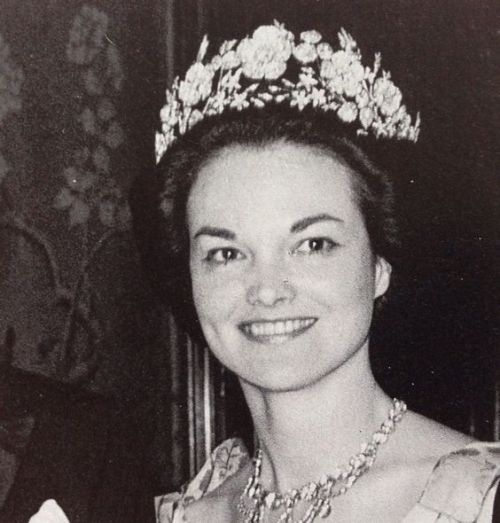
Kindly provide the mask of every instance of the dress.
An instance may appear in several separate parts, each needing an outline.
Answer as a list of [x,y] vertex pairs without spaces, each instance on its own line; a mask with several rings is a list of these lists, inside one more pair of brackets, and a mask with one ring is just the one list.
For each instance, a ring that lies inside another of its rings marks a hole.
[[[491,523],[495,493],[500,477],[500,443],[473,443],[461,449],[446,455],[439,459],[429,478],[418,503],[413,507],[401,523]],[[225,441],[215,449],[198,474],[180,492],[167,494],[156,498],[155,502],[157,523],[187,523],[184,514],[184,507],[193,501],[199,499],[219,486],[248,462],[249,456],[242,442],[237,439],[230,439]]]

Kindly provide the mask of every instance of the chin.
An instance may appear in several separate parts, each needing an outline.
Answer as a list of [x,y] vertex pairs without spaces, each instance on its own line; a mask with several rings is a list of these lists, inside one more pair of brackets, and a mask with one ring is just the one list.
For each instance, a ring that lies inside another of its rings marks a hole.
[[[206,335],[208,344],[216,358],[239,378],[242,382],[265,391],[286,392],[302,390],[313,386],[335,372],[352,359],[355,354],[365,345],[366,337],[357,331],[355,339],[345,340],[336,332],[308,332],[282,343],[259,343],[246,339],[237,329],[229,329],[223,334],[207,329]],[[333,346],[325,340],[335,339],[339,341]],[[316,351],[310,348],[317,347]]]
[[294,392],[306,389],[321,379],[321,378],[315,379],[303,376],[294,380],[287,377],[283,379],[278,378],[254,381],[250,381],[243,378],[239,378],[242,382],[259,389],[264,392],[284,393],[289,392]]
[[309,362],[303,362],[302,364],[290,362],[290,365],[268,366],[264,368],[245,368],[242,372],[241,368],[233,370],[242,382],[265,391],[272,392],[292,392],[306,389],[313,386],[332,373],[343,363],[341,362],[331,362],[327,365],[320,367],[310,367]]

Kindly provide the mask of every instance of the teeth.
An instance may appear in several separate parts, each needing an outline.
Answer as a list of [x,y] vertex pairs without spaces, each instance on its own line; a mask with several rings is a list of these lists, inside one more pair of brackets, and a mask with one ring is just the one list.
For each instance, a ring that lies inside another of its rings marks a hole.
[[268,322],[256,322],[245,326],[244,328],[246,332],[253,336],[265,336],[284,335],[288,335],[312,325],[316,320],[311,318],[309,319],[302,319]]

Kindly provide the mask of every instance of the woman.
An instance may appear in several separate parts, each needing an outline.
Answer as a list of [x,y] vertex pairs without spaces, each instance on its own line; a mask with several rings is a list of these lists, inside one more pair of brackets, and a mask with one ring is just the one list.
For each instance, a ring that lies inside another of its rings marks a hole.
[[[372,69],[362,67],[360,53],[349,34],[339,33],[341,50],[334,51],[315,30],[302,33],[299,43],[281,24],[258,28],[251,38],[225,43],[211,61],[206,60],[207,40],[183,81],[176,81],[162,112],[163,128],[156,145],[160,158],[156,173],[162,190],[155,208],[161,207],[165,248],[162,261],[170,270],[162,279],[164,291],[190,330],[196,329],[222,364],[238,376],[253,419],[259,450],[252,461],[235,441],[222,445],[184,493],[158,499],[158,521],[312,521],[324,517],[326,521],[435,521],[440,513],[453,521],[491,521],[499,461],[470,438],[412,412],[405,413],[405,403],[388,398],[373,378],[368,356],[369,332],[374,310],[388,289],[398,244],[390,179],[371,162],[382,139],[418,139],[419,120],[413,124],[389,75],[380,71],[380,56]],[[488,475],[479,473],[487,461]]]
[[[157,500],[158,522],[252,522],[305,521],[366,522],[492,521],[494,498],[499,475],[498,451],[406,409],[404,402],[390,399],[375,381],[368,359],[370,322],[389,288],[393,261],[397,255],[397,229],[394,216],[391,180],[371,161],[383,140],[417,140],[420,122],[412,120],[401,103],[401,93],[376,61],[373,69],[363,67],[357,45],[347,33],[340,32],[340,50],[334,51],[315,30],[302,33],[299,42],[280,24],[258,28],[251,38],[224,43],[213,59],[206,60],[207,40],[203,41],[197,60],[182,81],[176,81],[161,115],[163,126],[157,141],[158,162],[151,202],[141,201],[136,216],[147,263],[162,260],[155,284],[191,333],[206,342],[219,361],[238,376],[254,423],[259,449],[252,460],[238,441],[224,442],[182,493],[166,495]],[[157,212],[154,230],[140,230],[141,211]]]

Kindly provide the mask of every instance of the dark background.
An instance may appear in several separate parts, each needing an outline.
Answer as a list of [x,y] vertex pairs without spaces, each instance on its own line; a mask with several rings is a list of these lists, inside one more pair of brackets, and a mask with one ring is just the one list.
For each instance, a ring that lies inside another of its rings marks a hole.
[[[295,32],[315,28],[333,43],[341,26],[354,36],[368,65],[380,50],[383,64],[403,93],[410,113],[422,113],[421,140],[415,145],[396,144],[381,148],[381,162],[392,171],[399,196],[404,246],[391,297],[374,328],[372,344],[373,362],[378,378],[388,392],[406,400],[411,408],[482,439],[499,439],[500,251],[498,98],[499,86],[498,47],[499,3],[487,0],[421,1],[339,0],[165,0],[137,1],[97,0],[88,4],[80,0],[2,0],[0,32],[9,45],[12,59],[24,69],[23,109],[0,123],[0,150],[13,169],[0,183],[0,355],[14,377],[9,395],[15,394],[19,417],[47,410],[61,412],[57,405],[68,404],[68,388],[106,400],[121,426],[139,427],[140,437],[135,443],[157,493],[180,485],[189,475],[189,459],[186,341],[166,311],[161,310],[142,272],[131,231],[121,231],[105,244],[85,280],[92,307],[82,309],[88,317],[72,326],[75,334],[67,346],[61,342],[72,301],[54,291],[43,248],[15,226],[20,221],[34,229],[52,250],[65,288],[73,289],[86,248],[108,231],[95,215],[85,226],[69,226],[66,214],[53,208],[53,202],[65,179],[60,176],[74,149],[95,139],[83,134],[77,118],[84,105],[96,102],[81,86],[79,66],[69,63],[65,51],[72,22],[84,5],[91,5],[109,17],[108,36],[121,54],[124,84],[114,99],[118,119],[125,132],[125,144],[113,154],[109,175],[126,194],[134,175],[149,176],[153,162],[153,141],[167,80],[182,72],[194,60],[202,34],[207,33],[214,42],[249,34],[256,26],[278,20]],[[248,418],[233,378],[217,370],[216,390],[225,379],[225,396],[217,398],[218,437],[237,434],[248,436]]]

